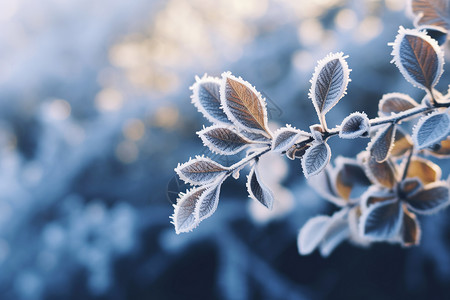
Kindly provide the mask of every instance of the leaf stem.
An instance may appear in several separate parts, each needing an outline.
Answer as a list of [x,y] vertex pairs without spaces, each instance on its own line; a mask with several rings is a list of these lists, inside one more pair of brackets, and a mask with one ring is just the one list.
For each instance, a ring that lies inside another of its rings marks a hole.
[[405,178],[406,178],[409,167],[413,152],[413,147],[411,147],[411,148],[408,155],[405,167],[404,168],[402,177],[401,181],[405,180]]
[[229,169],[227,172],[228,175],[235,171],[237,169],[249,163],[253,160],[255,160],[271,150],[271,147],[269,146],[262,151],[256,152],[248,156],[229,167]]

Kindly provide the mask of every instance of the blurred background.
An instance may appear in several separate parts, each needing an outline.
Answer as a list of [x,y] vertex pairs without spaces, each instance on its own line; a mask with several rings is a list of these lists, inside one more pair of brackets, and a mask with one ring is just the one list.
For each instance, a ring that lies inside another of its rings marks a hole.
[[[345,242],[326,260],[317,253],[303,257],[298,254],[296,244],[297,232],[307,219],[317,214],[330,214],[336,209],[318,196],[305,182],[299,162],[273,156],[265,158],[263,180],[275,191],[276,205],[272,212],[247,198],[244,175],[238,180],[228,180],[223,188],[218,211],[191,233],[176,235],[169,219],[178,193],[187,189],[174,175],[173,168],[197,154],[205,154],[225,164],[232,164],[237,158],[213,155],[204,148],[195,133],[208,123],[190,102],[190,89],[196,75],[219,75],[229,70],[255,85],[268,99],[269,118],[273,127],[289,123],[304,130],[318,121],[308,96],[309,82],[317,60],[332,52],[342,51],[347,54],[352,78],[347,95],[328,115],[328,126],[334,126],[352,111],[365,111],[371,118],[376,115],[378,99],[386,92],[406,92],[419,101],[425,94],[406,82],[393,64],[387,43],[393,41],[399,26],[412,27],[412,22],[405,12],[407,3],[402,0],[190,0],[0,0],[0,299],[392,299],[444,299],[450,297],[450,237],[449,210],[420,219],[423,231],[422,245],[411,249],[382,244],[361,250]],[[353,156],[366,147],[367,140],[343,141],[331,141],[334,156]],[[437,88],[445,92],[450,78],[444,74]],[[448,164],[441,163],[444,175],[448,175]]]

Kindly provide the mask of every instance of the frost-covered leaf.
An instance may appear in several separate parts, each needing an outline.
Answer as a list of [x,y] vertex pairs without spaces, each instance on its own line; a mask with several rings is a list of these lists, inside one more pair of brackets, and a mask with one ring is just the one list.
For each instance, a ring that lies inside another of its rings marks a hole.
[[393,113],[400,113],[407,110],[418,106],[417,102],[412,99],[409,95],[401,93],[389,93],[384,95],[379,102],[378,109],[378,113],[380,117],[389,116]]
[[424,214],[430,214],[436,212],[441,209],[445,207],[449,204],[450,199],[449,190],[449,184],[444,181],[439,181],[426,185],[423,190],[415,194],[407,199],[407,204],[409,209],[417,213]]
[[403,219],[402,236],[402,242],[403,246],[410,247],[408,246],[418,245],[420,242],[421,232],[419,224],[417,219],[415,215],[407,210],[408,209],[404,209]]
[[357,198],[372,184],[366,175],[362,166],[355,160],[344,158],[339,156],[335,161],[336,163],[336,172],[335,183],[336,191],[342,199],[350,200],[350,198]]
[[400,182],[398,189],[399,189],[399,194],[403,197],[401,198],[406,198],[414,195],[422,189],[423,185],[419,178],[415,177],[411,178],[407,178]]
[[435,40],[432,39],[423,32],[413,29],[406,29],[400,27],[399,32],[395,40],[392,44],[393,48],[392,55],[394,56],[393,60],[400,71],[409,82],[418,87],[430,91],[436,84],[443,71],[444,58],[443,57],[443,52]]
[[420,179],[424,185],[440,180],[442,173],[441,168],[436,164],[424,158],[418,157],[413,157],[409,164],[407,173],[406,177],[411,178],[415,177]]
[[219,200],[220,189],[223,182],[225,178],[225,175],[219,178],[206,189],[198,200],[196,204],[194,213],[196,222],[200,222],[209,217],[214,213],[217,208]]
[[289,149],[296,143],[308,140],[310,138],[310,134],[306,132],[292,127],[288,125],[285,127],[283,127],[274,132],[274,136],[272,142],[272,151],[280,153]]
[[377,133],[371,141],[368,146],[368,151],[369,149],[370,154],[376,161],[380,163],[384,161],[389,157],[389,153],[392,149],[394,144],[395,130],[395,124],[391,123],[378,131]]
[[224,174],[228,171],[228,168],[223,166],[216,162],[208,158],[200,156],[198,156],[194,159],[191,159],[187,162],[178,166],[175,170],[181,179],[187,183],[195,185],[204,185],[213,182],[215,179]]
[[194,211],[198,200],[202,194],[207,188],[206,186],[203,186],[192,189],[185,194],[181,193],[176,205],[174,205],[174,213],[171,218],[172,218],[172,223],[174,224],[176,233],[178,234],[182,232],[188,232],[195,228],[198,224],[198,221],[196,220]]
[[251,142],[246,139],[235,131],[227,127],[220,125],[215,125],[205,128],[197,133],[202,140],[204,145],[208,147],[212,151],[219,154],[226,155],[231,155],[235,154],[239,152],[249,145]]
[[339,134],[341,138],[351,139],[359,137],[368,135],[369,130],[370,126],[369,120],[366,114],[364,113],[355,112],[346,117],[342,122]]
[[347,205],[348,201],[340,197],[336,190],[333,173],[334,173],[330,165],[328,165],[323,171],[318,174],[307,179],[307,183],[322,197],[331,202],[337,205],[342,207]]
[[359,221],[361,217],[362,213],[361,208],[360,206],[356,206],[349,210],[348,217],[348,223],[350,234],[349,240],[361,246],[366,246],[370,244],[370,240],[360,235],[359,228]]
[[242,130],[255,132],[269,137],[271,136],[267,126],[267,113],[265,100],[255,88],[241,78],[234,77],[229,71],[222,74],[222,79],[220,93],[222,106],[227,116],[236,126]]
[[192,102],[199,111],[211,122],[215,123],[219,123],[232,124],[224,112],[221,107],[220,92],[219,94],[221,81],[220,78],[212,77],[205,75],[201,78],[196,76],[196,82],[191,86],[192,94],[191,98]]
[[394,139],[394,145],[390,153],[391,156],[400,156],[404,155],[407,151],[411,150],[412,146],[413,146],[413,142],[410,136],[403,131],[400,127],[397,127]]
[[323,143],[314,142],[308,150],[307,149],[302,159],[302,164],[303,172],[306,178],[317,174],[323,170],[329,162],[331,156],[331,152],[330,148],[327,143],[323,142]]
[[444,45],[447,40],[448,36],[448,30],[444,28],[439,26],[427,25],[422,25],[424,26],[420,26],[416,29],[423,31],[429,36],[433,39],[437,41],[438,45],[440,46]]
[[330,54],[323,59],[319,61],[311,80],[310,81],[312,85],[308,95],[312,101],[320,120],[329,110],[344,96],[349,80],[350,82],[349,76],[350,70],[345,59],[349,56],[344,56],[342,52],[338,53]]
[[327,231],[320,244],[319,248],[320,252],[323,257],[328,257],[336,247],[340,244],[345,240],[349,238],[350,235],[350,231],[347,220],[340,219],[335,222],[329,226]]
[[385,187],[389,188],[393,188],[396,183],[396,169],[392,165],[389,160],[379,163],[375,159],[375,158],[369,155],[365,163],[365,170],[368,177],[371,181]]
[[419,149],[423,149],[427,147],[431,146],[439,142],[447,137],[449,133],[450,129],[450,119],[449,115],[447,111],[441,112],[437,111],[433,113],[426,116],[422,117],[416,125],[413,130],[413,139],[414,143]]
[[254,132],[252,131],[240,130],[239,133],[247,139],[249,140],[253,143],[270,143],[271,141],[271,139],[265,135],[261,133]]
[[322,125],[318,124],[313,124],[315,125],[311,125],[310,128],[311,135],[314,140],[318,142],[322,142],[323,141],[323,137],[324,129]]
[[390,239],[394,237],[398,234],[402,224],[403,216],[403,212],[401,202],[396,199],[388,200],[389,201],[378,202],[369,206],[363,213],[360,220],[360,234],[373,240],[377,240],[381,241]]
[[439,143],[432,146],[427,149],[431,155],[441,158],[446,158],[450,157],[450,137],[446,137],[448,138],[444,140]]
[[448,0],[412,0],[411,3],[412,7],[412,11],[416,16],[414,23],[417,28],[420,25],[430,25],[439,26],[450,30],[450,6]]
[[398,198],[396,194],[392,191],[388,189],[379,187],[380,186],[371,186],[361,197],[361,207],[365,209],[377,203],[389,201],[393,200]]
[[269,209],[272,209],[274,200],[273,195],[271,191],[262,181],[259,174],[258,165],[259,164],[255,163],[252,168],[248,176],[247,185],[247,189],[250,197],[253,199],[258,201]]
[[295,146],[290,147],[286,152],[286,156],[290,159],[293,160],[297,158],[302,158],[306,151],[310,146],[309,144],[305,143],[305,144],[298,148],[298,147],[294,145]]
[[327,216],[317,216],[308,220],[305,224],[301,229],[298,236],[297,242],[298,250],[301,255],[305,255],[309,254],[315,250],[322,240],[328,230],[329,224],[331,217]]

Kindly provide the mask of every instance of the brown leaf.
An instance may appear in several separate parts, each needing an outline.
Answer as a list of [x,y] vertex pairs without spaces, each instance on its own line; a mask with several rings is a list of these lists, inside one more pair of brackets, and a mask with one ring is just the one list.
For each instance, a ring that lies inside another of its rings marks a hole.
[[412,108],[418,106],[417,102],[416,102],[408,95],[400,93],[389,93],[385,94],[379,102],[379,110],[378,112],[379,116],[389,116],[393,113],[399,113]]
[[366,207],[368,207],[374,204],[386,201],[390,201],[395,199],[397,198],[395,194],[394,193],[389,191],[390,190],[375,188],[370,188],[363,196],[362,200]]
[[415,194],[421,189],[423,185],[421,181],[416,177],[412,178],[407,178],[402,181],[399,185],[399,189],[401,197],[404,198],[411,196]]
[[235,154],[239,152],[249,145],[251,142],[247,140],[237,132],[227,127],[220,125],[212,125],[214,126],[207,127],[197,133],[202,140],[204,145],[208,147],[211,151],[223,155],[231,155]]
[[402,236],[403,246],[410,247],[408,246],[418,245],[420,241],[421,233],[420,227],[416,217],[414,213],[408,211],[404,205],[403,207],[404,212],[403,217],[403,221]]
[[224,174],[228,171],[228,168],[223,166],[216,162],[208,158],[199,156],[194,159],[192,159],[185,163],[177,166],[175,169],[176,172],[182,180],[188,183],[195,185],[202,185],[210,183],[217,179],[220,176]]
[[349,200],[352,195],[352,191],[356,186],[368,187],[372,184],[365,174],[364,170],[356,161],[349,159],[345,159],[339,156],[336,160],[337,168],[336,166],[337,171],[335,183],[337,193],[344,199]]
[[388,157],[390,150],[392,149],[395,135],[395,124],[393,123],[382,129],[380,129],[372,140],[368,147],[370,154],[377,162],[381,162],[385,161]]
[[267,113],[264,100],[261,96],[249,83],[226,72],[222,74],[221,99],[223,108],[229,119],[233,121],[234,124],[243,130],[255,130],[270,137],[270,133],[267,127]]
[[450,9],[448,0],[412,0],[412,10],[416,17],[415,24],[420,25],[429,25],[440,26],[450,30]]
[[367,160],[365,164],[365,170],[367,175],[371,180],[373,182],[390,189],[393,188],[396,183],[397,174],[396,176],[396,170],[389,160],[379,163],[374,158],[370,156]]
[[450,156],[450,137],[449,137],[445,140],[441,141],[441,143],[434,146],[429,149],[428,148],[429,153],[437,157],[441,158],[445,158]]
[[420,179],[424,185],[430,183],[440,180],[442,172],[440,167],[432,162],[426,159],[418,157],[413,157],[410,162],[407,173],[407,177],[411,178],[416,177]]
[[407,134],[406,134],[398,127],[397,127],[394,140],[394,145],[390,153],[391,156],[400,156],[404,155],[407,151],[411,149],[413,145],[411,137]]

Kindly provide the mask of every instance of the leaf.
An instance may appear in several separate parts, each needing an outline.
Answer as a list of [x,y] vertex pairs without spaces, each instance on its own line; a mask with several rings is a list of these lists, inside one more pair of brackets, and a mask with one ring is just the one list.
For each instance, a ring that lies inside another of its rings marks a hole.
[[411,138],[408,134],[405,134],[403,130],[402,131],[400,127],[397,127],[394,139],[394,145],[390,153],[391,156],[400,156],[404,155],[407,151],[412,149],[413,143],[412,139]]
[[310,81],[312,86],[309,92],[309,96],[312,101],[320,120],[322,115],[324,115],[343,97],[346,92],[347,86],[350,80],[349,77],[350,70],[345,59],[349,56],[344,56],[342,52],[338,53],[331,53],[323,59],[319,61],[311,80]]
[[335,161],[336,163],[336,173],[335,184],[336,190],[340,197],[346,200],[350,200],[350,198],[358,198],[362,194],[361,191],[365,191],[371,184],[363,169],[356,160],[349,159],[345,158],[339,156]]
[[323,170],[329,162],[331,157],[331,150],[327,143],[323,142],[324,143],[319,143],[315,141],[308,150],[307,149],[302,159],[302,164],[303,172],[306,178],[317,174]]
[[412,0],[412,11],[416,16],[414,23],[416,28],[420,25],[429,25],[440,26],[450,31],[450,9],[448,0]]
[[389,93],[384,95],[379,102],[378,107],[378,113],[380,117],[389,116],[393,113],[396,114],[418,106],[417,102],[412,99],[409,95],[400,93]]
[[389,201],[396,199],[397,199],[397,195],[395,193],[390,190],[385,188],[381,188],[377,186],[371,186],[361,197],[361,208],[366,209],[374,204]]
[[285,127],[279,128],[274,134],[271,147],[273,152],[280,153],[287,150],[292,147],[296,143],[310,139],[310,134],[304,131],[294,128],[289,125]]
[[221,101],[224,111],[228,117],[236,126],[242,130],[253,132],[271,137],[270,131],[268,130],[267,123],[267,113],[265,100],[255,88],[241,78],[234,77],[229,71],[222,74],[221,90],[220,88]]
[[396,183],[396,178],[397,176],[396,171],[392,165],[389,160],[379,163],[373,157],[369,156],[364,164],[365,168],[366,174],[371,181],[385,187],[389,188],[393,188]]
[[271,141],[271,139],[265,135],[260,133],[256,133],[251,131],[240,130],[239,133],[240,134],[253,143],[270,143]]
[[418,30],[423,31],[429,36],[433,39],[437,41],[438,45],[440,46],[444,45],[447,40],[448,36],[448,30],[444,28],[439,26],[428,25],[425,25],[417,27]]
[[412,136],[414,143],[419,149],[423,149],[427,147],[431,146],[439,142],[447,137],[449,133],[450,127],[450,118],[447,111],[441,112],[437,111],[426,116],[422,117],[414,127]]
[[198,224],[194,213],[196,205],[198,200],[202,194],[207,188],[206,186],[202,186],[193,189],[189,191],[185,194],[181,193],[176,205],[174,205],[174,214],[171,216],[172,220],[173,225],[174,223],[176,233],[178,234],[182,232],[188,232],[195,228]]
[[296,158],[302,158],[306,151],[310,146],[310,145],[305,143],[304,145],[299,148],[298,149],[295,145],[291,147],[286,151],[286,155],[289,159],[293,160]]
[[436,164],[426,159],[419,157],[413,157],[410,162],[407,173],[406,177],[411,178],[416,177],[420,179],[424,185],[440,180],[442,173],[441,168]]
[[316,216],[316,217],[309,219],[301,229],[298,236],[297,242],[299,253],[302,255],[306,255],[311,253],[315,250],[322,240],[326,233],[328,229],[329,223],[331,218],[328,216]]
[[247,189],[250,197],[253,199],[258,201],[269,209],[272,209],[273,205],[273,195],[271,191],[264,184],[261,180],[260,177],[257,166],[257,163],[255,163],[252,168],[248,176],[247,185]]
[[450,137],[446,137],[448,138],[444,140],[439,143],[432,146],[428,149],[429,153],[439,158],[446,158],[450,157]]
[[380,163],[388,159],[389,153],[392,149],[394,144],[395,130],[395,124],[391,123],[378,131],[368,146],[368,150],[370,154],[376,161]]
[[415,177],[413,178],[407,178],[400,182],[398,189],[399,190],[399,194],[403,200],[414,195],[422,189],[423,185],[419,178]]
[[337,194],[334,182],[333,171],[329,164],[323,171],[318,174],[307,179],[307,183],[322,197],[338,206],[342,207],[348,205],[348,201],[342,198]]
[[410,247],[408,246],[418,245],[420,242],[421,232],[419,224],[417,219],[415,215],[407,210],[408,209],[403,208],[404,213],[403,217],[402,238],[403,246]]
[[443,181],[439,181],[426,185],[423,190],[408,198],[407,201],[408,208],[413,211],[420,214],[430,214],[434,213],[447,206],[450,200],[449,195],[449,187],[447,182]]
[[175,171],[184,182],[196,185],[204,185],[213,182],[215,179],[224,174],[228,171],[228,168],[223,166],[216,162],[210,159],[205,157],[198,156],[194,159],[191,159],[187,162],[178,166]]
[[207,76],[206,73],[202,78],[196,77],[196,81],[190,88],[192,91],[191,100],[194,105],[209,121],[213,123],[217,123],[232,124],[220,106],[221,106],[220,93],[219,94],[221,80],[219,78]]
[[339,135],[341,138],[352,139],[363,136],[367,136],[369,132],[370,126],[369,120],[366,114],[364,113],[355,112],[346,117],[341,124],[340,129]]
[[215,125],[205,128],[197,133],[202,140],[204,145],[206,146],[213,152],[224,155],[231,155],[235,154],[239,152],[249,145],[251,142],[246,139],[242,136],[233,130],[228,128],[221,125]]
[[350,232],[348,224],[345,220],[340,219],[333,223],[335,224],[330,225],[327,231],[320,244],[320,248],[319,249],[322,257],[328,257],[340,243],[349,238]]
[[401,206],[401,202],[396,199],[379,202],[369,206],[363,213],[360,220],[360,234],[365,237],[369,238],[376,241],[381,241],[388,240],[396,236],[399,232],[402,224],[403,216],[403,211]]
[[394,62],[400,71],[407,80],[414,85],[425,90],[431,91],[438,81],[443,71],[443,67],[444,61],[443,52],[435,40],[432,39],[424,33],[420,31],[412,29],[406,29],[400,27],[399,32],[394,42],[390,44],[393,48],[392,55],[394,56],[392,62]]
[[198,223],[207,218],[211,216],[216,210],[218,205],[221,186],[226,176],[221,176],[223,177],[219,178],[204,191],[201,196],[198,200],[196,204],[194,213],[195,219]]

